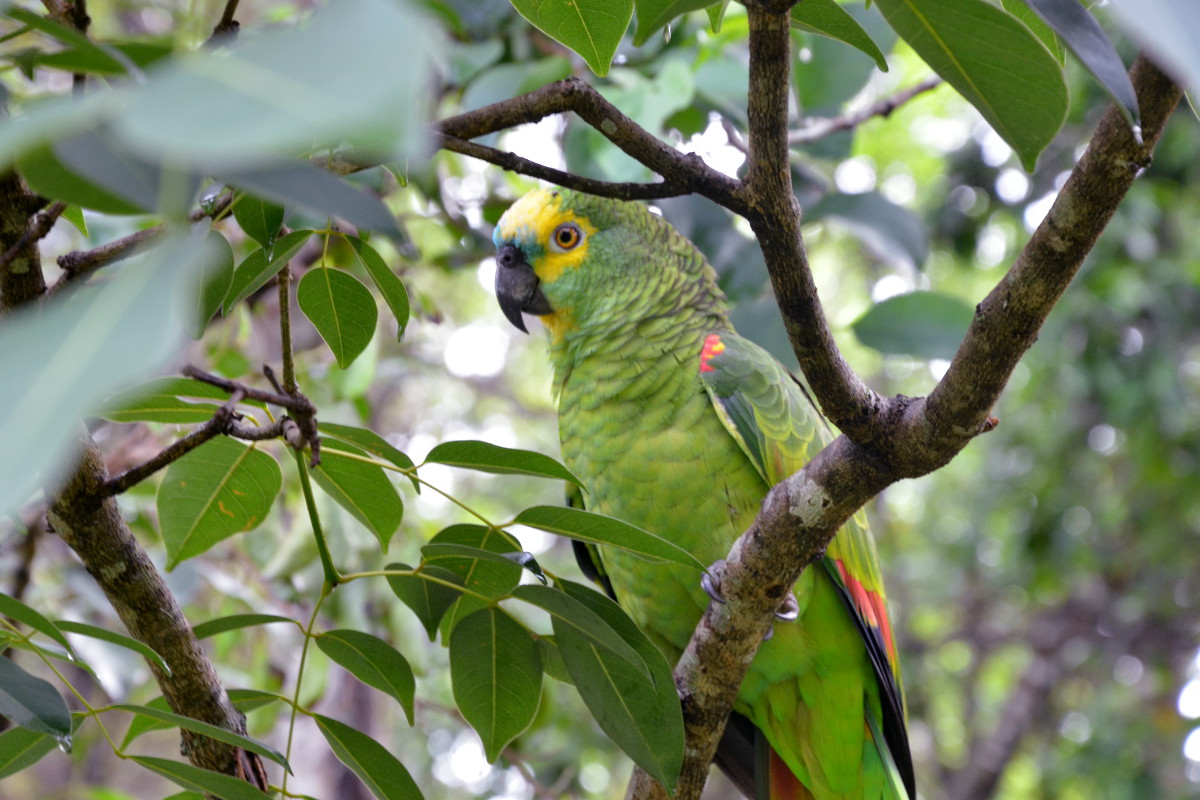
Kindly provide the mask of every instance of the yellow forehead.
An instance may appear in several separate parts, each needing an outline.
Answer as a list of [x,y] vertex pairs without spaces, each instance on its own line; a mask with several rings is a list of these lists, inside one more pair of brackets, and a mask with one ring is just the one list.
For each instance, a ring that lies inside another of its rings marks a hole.
[[565,222],[577,222],[586,234],[594,233],[595,229],[586,218],[578,215],[571,209],[562,207],[562,195],[551,189],[538,189],[527,194],[518,200],[507,210],[498,223],[500,238],[510,241],[523,240],[530,243],[546,245],[554,229]]

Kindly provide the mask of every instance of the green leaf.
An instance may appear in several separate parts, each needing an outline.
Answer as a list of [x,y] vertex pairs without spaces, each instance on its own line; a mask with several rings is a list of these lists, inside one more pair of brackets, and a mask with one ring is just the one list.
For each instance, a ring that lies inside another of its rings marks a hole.
[[68,640],[61,630],[52,622],[39,612],[7,594],[0,593],[0,616],[8,617],[23,623],[54,640],[63,646],[68,653],[74,654]]
[[[371,531],[385,551],[403,516],[403,503],[397,490],[379,466],[352,458],[328,447],[321,450],[321,462],[311,473],[314,480],[326,493]],[[342,445],[348,451],[350,446]]]
[[1015,150],[1027,170],[1032,170],[1038,155],[1060,129],[1068,108],[1067,92],[1060,65],[1037,37],[1011,15],[983,0],[877,0],[877,5],[889,23],[921,57],[979,111],[1003,139]]
[[69,222],[85,237],[89,236],[88,229],[82,208],[79,204],[68,205],[61,217]]
[[313,718],[336,756],[359,777],[378,800],[422,800],[422,793],[404,766],[385,748],[374,739],[352,727],[332,718],[314,714]]
[[0,656],[0,715],[27,729],[52,736],[58,742],[69,748],[72,726],[70,711],[62,697],[52,684],[25,671],[11,659]]
[[420,485],[416,478],[415,465],[409,457],[386,441],[382,436],[368,429],[334,423],[322,422],[318,426],[320,434],[339,441],[351,444],[378,458],[385,460],[402,469],[413,470],[408,476],[417,492],[420,493]]
[[14,726],[0,733],[0,780],[34,765],[59,745],[53,736],[18,726]]
[[[520,565],[506,556],[519,551],[520,544],[505,532],[470,524],[456,524],[441,530],[421,551],[426,560],[461,576],[465,589],[487,597],[496,598],[507,596],[519,583],[521,570]],[[478,597],[464,594],[453,603],[439,624],[444,636],[448,635],[458,621],[486,605],[486,601]]]
[[604,619],[608,626],[622,634],[635,648],[650,671],[651,681],[627,660],[614,657],[575,628],[555,622],[556,641],[563,661],[582,697],[603,730],[638,764],[670,791],[674,788],[682,762],[684,739],[682,713],[670,666],[661,653],[613,601],[583,586],[564,581],[561,585],[570,596]]
[[653,680],[648,665],[643,657],[607,624],[605,620],[582,603],[559,589],[538,585],[528,584],[519,587],[512,593],[513,597],[541,608],[551,615],[556,634],[568,629],[594,646],[607,651],[630,664],[642,672],[644,680]]
[[167,558],[167,570],[172,569],[182,561],[204,552],[219,542],[235,534],[251,530],[263,521],[281,487],[282,477],[278,463],[269,455],[225,437],[217,437],[185,455],[169,467],[159,488],[156,502]]
[[[425,564],[417,574],[388,576],[387,581],[394,594],[416,613],[432,642],[437,632],[439,623],[446,611],[461,596],[460,592],[444,583],[462,585],[462,579],[459,575],[443,567]],[[412,570],[410,566],[400,563],[387,564],[387,570]],[[441,582],[430,581],[426,578],[434,578]]]
[[[226,691],[233,706],[243,713],[248,712],[271,703],[285,701],[279,695],[247,689],[231,689]],[[156,716],[144,715],[135,715],[130,722],[121,745],[123,750],[139,736],[149,731],[169,729],[175,725]],[[166,699],[160,695],[145,704],[146,708],[166,712],[170,710]]]
[[536,713],[540,697],[542,669],[536,642],[527,630],[501,609],[489,606],[467,616],[456,625],[450,638],[449,653],[453,694],[460,711],[481,737],[486,758],[493,763],[506,745],[530,725]]
[[234,305],[252,295],[273,278],[305,244],[314,231],[309,230],[296,230],[275,241],[272,247],[265,247],[255,250],[235,269],[232,282],[224,302],[223,313],[228,314]]
[[889,70],[884,54],[866,31],[851,14],[834,0],[805,0],[792,7],[791,15],[792,23],[798,27],[845,43],[861,51],[872,58],[880,70],[885,72]]
[[196,767],[190,764],[155,757],[134,755],[128,757],[135,763],[170,780],[183,788],[197,792],[210,794],[228,800],[270,800],[268,795],[241,779],[228,775],[214,772]]
[[282,206],[264,200],[256,195],[239,192],[233,201],[231,206],[234,217],[243,231],[252,239],[257,242],[264,248],[269,249],[277,236],[284,220],[284,210]]
[[206,621],[193,626],[193,632],[198,639],[204,639],[222,633],[243,628],[276,623],[290,623],[297,626],[297,621],[291,618],[278,615],[258,613],[245,613],[225,616]]
[[857,194],[828,194],[807,210],[804,216],[805,224],[825,219],[831,219],[841,223],[876,256],[887,263],[898,263],[913,269],[921,269],[929,253],[928,234],[920,219],[911,211],[890,201],[876,191]]
[[140,654],[168,675],[172,674],[170,668],[159,654],[150,647],[128,636],[89,624],[67,620],[58,620],[54,624],[63,632],[86,636],[111,643]]
[[392,271],[377,251],[360,238],[348,236],[347,240],[353,249],[392,312],[398,324],[397,341],[402,339],[410,317],[410,305],[407,291],[403,283]]
[[957,297],[930,291],[919,291],[893,297],[878,303],[851,325],[861,343],[884,353],[909,355],[924,359],[952,359],[973,317],[972,307]]
[[340,368],[346,369],[368,345],[374,333],[378,313],[374,298],[366,287],[350,274],[336,269],[321,267],[308,271],[300,281],[295,295],[300,308],[315,326],[332,351]]
[[663,538],[619,520],[584,510],[557,506],[537,506],[522,511],[513,522],[587,542],[613,545],[626,551],[652,559],[668,561],[692,567],[702,571],[707,568],[688,551]]
[[441,443],[433,448],[426,457],[426,463],[437,463],[496,474],[519,474],[565,480],[582,487],[581,480],[554,459],[542,454],[525,450],[508,448],[481,441],[466,440]]
[[715,4],[718,0],[635,0],[637,23],[633,41],[634,46],[642,46],[654,32],[664,27],[677,17],[689,12],[706,8]]
[[529,22],[552,38],[578,53],[597,76],[605,76],[633,14],[634,0],[512,0],[513,6]]
[[220,308],[232,285],[234,270],[234,253],[227,239],[215,231],[210,231],[207,237],[210,246],[216,255],[212,261],[204,264],[197,279],[199,289],[193,293],[196,310],[192,332],[193,339],[201,338],[209,322]]
[[392,646],[380,638],[371,634],[354,630],[341,629],[322,633],[315,641],[323,653],[363,682],[395,698],[404,709],[410,726],[414,723],[414,705],[415,679],[408,661]]
[[562,659],[555,637],[542,635],[538,637],[537,642],[544,672],[547,676],[566,684],[573,685],[573,680]]
[[250,738],[214,725],[161,709],[130,704],[113,704],[112,709],[124,711],[140,716],[145,716],[173,727],[179,727],[228,744],[253,752],[278,764],[290,773],[294,774],[287,760],[281,753]]
[[[218,387],[189,378],[161,378],[115,393],[107,398],[97,415],[114,422],[157,422],[171,424],[190,424],[207,422],[228,397],[228,393]],[[191,402],[182,398],[200,398],[202,402]],[[204,400],[214,400],[219,402],[204,402]]]
[[443,529],[422,550],[423,560],[449,570],[461,576],[466,588],[490,597],[505,597],[520,581],[521,565],[504,555],[519,552],[519,544],[508,534],[477,525],[457,524]]
[[1140,121],[1138,101],[1127,71],[1114,46],[1096,19],[1078,0],[1026,0],[1029,6],[1056,32],[1084,66],[1098,81],[1117,104],[1131,126],[1137,126]]
[[398,226],[395,218],[379,198],[354,187],[341,178],[307,162],[279,162],[272,164],[221,169],[216,174],[222,181],[250,190],[269,199],[325,217],[339,217],[361,229],[377,231],[394,237],[403,237],[404,233]]

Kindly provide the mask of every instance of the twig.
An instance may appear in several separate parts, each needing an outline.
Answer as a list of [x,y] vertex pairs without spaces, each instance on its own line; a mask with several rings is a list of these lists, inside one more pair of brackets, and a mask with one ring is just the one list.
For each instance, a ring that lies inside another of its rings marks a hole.
[[226,43],[235,37],[240,27],[239,23],[234,18],[240,0],[227,0],[222,16],[214,28],[213,32],[206,44],[212,46]]
[[315,414],[316,409],[307,398],[302,395],[290,396],[282,393],[270,392],[255,388],[211,374],[191,366],[186,366],[181,370],[181,374],[221,388],[230,393],[241,392],[245,398],[283,407],[296,414]]
[[791,131],[788,135],[788,141],[790,145],[812,143],[837,132],[852,129],[874,117],[887,117],[899,107],[916,97],[941,85],[943,81],[938,75],[932,75],[913,86],[881,99],[862,109],[831,118],[815,119],[807,120],[801,128]]
[[206,442],[222,434],[229,432],[234,419],[236,405],[242,398],[242,392],[235,392],[225,404],[218,408],[211,419],[193,432],[173,443],[148,460],[106,480],[104,484],[104,491],[109,495],[120,494],[149,477],[159,470],[169,465]]
[[[138,247],[151,241],[165,232],[167,227],[164,223],[132,233],[88,251],[72,251],[59,257],[57,263],[64,272],[49,294],[55,294],[71,283],[88,275],[97,269],[107,266],[133,254]],[[230,205],[233,197],[232,192],[226,192],[216,199],[210,206],[192,212],[189,218],[193,223],[207,217],[218,218]]]
[[46,209],[36,214],[32,222],[22,235],[0,257],[0,272],[5,271],[22,250],[30,244],[43,238],[49,233],[57,220],[67,208],[66,203],[57,202]]
[[282,386],[275,381],[273,373],[268,372],[267,376],[278,391],[290,396],[299,392],[295,374],[293,348],[290,321],[290,286],[292,279],[290,265],[285,264],[277,275],[277,284],[280,325],[282,376]]
[[680,196],[691,192],[692,188],[688,184],[670,180],[655,183],[611,182],[584,177],[539,164],[512,153],[445,134],[438,134],[439,144],[442,149],[479,159],[511,171],[548,181],[557,185],[595,195],[627,200],[646,200]]
[[[698,155],[682,153],[648,132],[610,103],[600,93],[580,79],[572,77],[548,85],[519,97],[503,101],[435,123],[432,127],[437,134],[461,140],[468,140],[524,124],[535,122],[558,113],[573,112],[629,155],[663,178],[665,182],[689,189],[744,215],[748,209],[740,182],[706,165]],[[602,182],[596,189],[604,196],[614,196]],[[525,168],[529,163],[511,162]]]

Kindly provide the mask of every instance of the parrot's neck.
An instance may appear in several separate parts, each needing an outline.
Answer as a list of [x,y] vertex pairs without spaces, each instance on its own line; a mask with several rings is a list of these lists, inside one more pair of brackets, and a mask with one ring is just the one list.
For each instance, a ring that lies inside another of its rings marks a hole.
[[555,374],[554,387],[561,404],[590,403],[592,399],[641,403],[653,395],[657,402],[670,402],[663,394],[664,389],[679,386],[684,378],[694,378],[699,386],[699,358],[706,336],[715,331],[731,331],[723,303],[677,308],[660,315],[643,315],[618,324],[596,327],[580,326],[550,338],[550,360]]

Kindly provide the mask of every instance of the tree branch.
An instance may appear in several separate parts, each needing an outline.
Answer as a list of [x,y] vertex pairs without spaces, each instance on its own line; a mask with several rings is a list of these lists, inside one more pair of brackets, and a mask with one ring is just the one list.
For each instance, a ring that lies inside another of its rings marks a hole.
[[[740,213],[745,206],[740,196],[740,182],[708,166],[697,155],[682,153],[648,132],[610,103],[596,90],[578,78],[571,77],[548,85],[529,93],[434,123],[433,129],[442,136],[465,141],[520,125],[535,122],[557,113],[574,112],[623,151],[662,177],[667,184],[703,195]],[[600,196],[621,197],[616,192],[627,191],[630,184],[608,184],[598,180],[594,186]],[[514,170],[525,174],[531,163],[522,159],[512,162]],[[539,172],[550,168],[538,167]]]
[[[219,679],[165,582],[122,518],[114,499],[106,494],[107,470],[93,440],[85,433],[80,436],[80,459],[76,470],[50,502],[48,517],[55,532],[74,550],[102,590],[132,636],[156,650],[171,671],[166,672],[153,661],[148,663],[172,711],[245,735],[244,717],[231,703]],[[192,764],[243,778],[265,790],[267,782],[259,756],[188,731],[182,731],[185,752]]]

